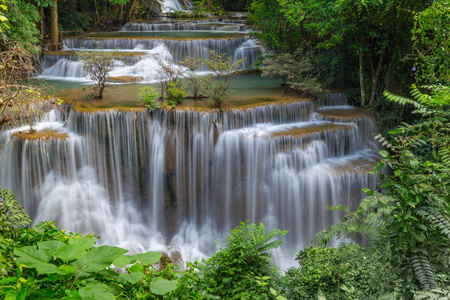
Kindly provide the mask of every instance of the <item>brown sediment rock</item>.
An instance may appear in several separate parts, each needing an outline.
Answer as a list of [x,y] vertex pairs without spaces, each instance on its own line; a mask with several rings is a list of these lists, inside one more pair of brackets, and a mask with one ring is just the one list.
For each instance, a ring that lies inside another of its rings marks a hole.
[[313,124],[306,126],[298,128],[294,128],[287,130],[274,133],[270,136],[274,138],[290,136],[299,137],[306,135],[308,135],[330,131],[335,132],[343,130],[349,130],[353,129],[353,125],[348,124],[323,123],[325,124]]
[[109,78],[109,81],[119,83],[135,83],[140,82],[144,80],[143,76],[115,76]]
[[68,133],[63,133],[58,131],[48,130],[41,130],[43,131],[39,131],[15,132],[11,137],[18,138],[29,140],[36,140],[40,139],[44,141],[46,140],[53,139],[65,139],[69,137]]
[[316,112],[321,115],[325,118],[329,120],[343,121],[359,119],[363,117],[367,116],[367,110],[366,110],[362,108],[358,108],[354,107],[355,108],[347,109],[338,109],[340,108],[332,109],[318,109]]

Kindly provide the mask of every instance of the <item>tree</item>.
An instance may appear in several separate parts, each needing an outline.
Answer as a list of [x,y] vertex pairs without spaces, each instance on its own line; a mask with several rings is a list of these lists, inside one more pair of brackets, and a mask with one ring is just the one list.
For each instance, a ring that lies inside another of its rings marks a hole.
[[450,2],[441,0],[439,1],[434,1],[432,5],[421,12],[415,15],[415,20],[413,32],[413,43],[417,56],[413,70],[417,75],[417,79],[424,84],[431,83],[436,84],[440,83],[447,84],[450,82],[450,31],[447,29],[450,28]]
[[51,18],[51,50],[58,50],[59,48],[59,30],[58,25],[59,27],[58,18],[58,0],[52,0],[54,1],[53,5],[50,6]]
[[116,60],[120,58],[119,54],[115,51],[103,51],[99,50],[97,51],[77,51],[76,54],[83,63],[83,67],[88,73],[92,80],[94,81],[95,85],[93,89],[94,91],[94,98],[101,99],[103,98],[103,93],[105,88],[108,87],[110,78],[109,73],[114,65]]
[[198,100],[202,95],[204,91],[205,87],[205,77],[201,76],[197,71],[202,67],[203,61],[202,59],[194,59],[193,57],[187,56],[184,60],[177,62],[181,65],[187,68],[187,72],[185,72],[185,78],[191,83],[187,87],[192,93],[194,100]]
[[165,96],[169,96],[170,83],[172,83],[172,92],[177,88],[183,89],[180,79],[183,74],[183,70],[172,61],[165,61],[159,58],[157,60],[159,68],[158,72],[160,81],[161,99],[164,100]]
[[209,57],[204,63],[209,67],[211,72],[212,72],[213,76],[210,76],[209,81],[208,87],[205,93],[209,96],[209,100],[218,108],[221,109],[224,100],[230,93],[230,86],[234,80],[232,76],[237,69],[241,66],[244,60],[243,59],[233,62],[233,58],[228,56],[227,57],[227,53],[219,54],[214,51],[210,51]]
[[308,57],[304,56],[297,58],[293,55],[288,53],[283,53],[274,58],[268,58],[264,60],[264,64],[261,68],[262,73],[261,76],[274,78],[275,77],[281,77],[283,80],[282,87],[283,85],[283,93],[285,92],[285,88],[288,87],[310,96],[317,97],[323,92],[321,86],[313,75],[313,65]]
[[42,109],[36,105],[40,100],[44,98],[39,87],[39,81],[32,85],[28,81],[36,71],[35,66],[37,61],[37,57],[19,44],[8,44],[4,45],[6,49],[0,52],[0,130],[5,124],[16,125],[26,123],[33,124],[35,118],[38,114],[42,113]]

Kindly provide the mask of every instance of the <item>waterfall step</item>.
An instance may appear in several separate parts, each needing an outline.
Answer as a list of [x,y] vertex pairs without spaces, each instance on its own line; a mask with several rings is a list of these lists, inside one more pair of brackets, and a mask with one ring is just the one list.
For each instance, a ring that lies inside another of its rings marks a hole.
[[354,124],[342,124],[323,121],[318,122],[308,122],[303,124],[283,125],[278,126],[271,130],[268,130],[270,138],[291,137],[300,137],[308,135],[313,135],[322,134],[326,132],[330,133],[334,133],[344,131],[350,131],[355,129]]
[[[49,56],[77,56],[77,51],[71,50],[60,50],[58,51],[44,51],[43,50],[42,55]],[[117,51],[117,55],[118,55],[126,57],[130,57],[143,56],[148,55],[148,52],[138,51]],[[87,50],[83,49],[85,50],[83,51],[89,51]]]
[[360,108],[347,105],[343,105],[339,106],[332,106],[317,108],[316,112],[319,116],[329,121],[352,121],[363,118],[367,116],[367,110]]
[[[375,150],[364,150],[351,155],[344,156],[337,158],[330,159],[325,162],[327,164],[339,174],[345,173],[350,174],[362,174],[373,171],[374,167],[379,163],[380,157]],[[314,167],[320,167],[320,164],[319,164]]]
[[84,39],[157,39],[178,40],[213,39],[231,39],[240,38],[248,36],[248,34],[239,32],[217,31],[175,31],[130,31],[106,32],[92,33],[75,37],[73,38]]
[[230,31],[248,31],[251,27],[245,25],[245,22],[222,22],[218,20],[205,20],[207,21],[200,22],[184,21],[167,23],[163,22],[141,23],[133,22],[125,24],[120,30],[122,32],[137,32],[160,31],[174,31],[197,30],[207,30]]

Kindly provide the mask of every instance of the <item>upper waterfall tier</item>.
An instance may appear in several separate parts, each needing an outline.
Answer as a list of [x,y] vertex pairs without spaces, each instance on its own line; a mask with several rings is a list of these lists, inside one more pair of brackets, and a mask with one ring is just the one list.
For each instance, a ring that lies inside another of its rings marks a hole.
[[250,27],[245,26],[245,21],[237,20],[225,20],[212,19],[208,20],[194,20],[169,22],[157,23],[159,22],[145,23],[131,22],[124,25],[119,31],[126,32],[135,32],[162,31],[179,31],[206,30],[229,31],[249,31]]

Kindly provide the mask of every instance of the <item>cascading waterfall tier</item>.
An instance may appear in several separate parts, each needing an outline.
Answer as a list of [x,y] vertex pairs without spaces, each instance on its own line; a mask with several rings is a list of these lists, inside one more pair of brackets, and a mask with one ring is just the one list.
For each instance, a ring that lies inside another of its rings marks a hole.
[[327,206],[340,204],[354,207],[362,197],[361,187],[374,187],[376,178],[366,173],[378,161],[377,148],[371,138],[374,122],[364,113],[355,121],[349,118],[331,122],[316,112],[311,102],[304,101],[223,111],[161,110],[150,113],[140,109],[124,111],[116,109],[85,112],[67,109],[66,115],[53,110],[36,127],[38,134],[23,135],[27,128],[4,129],[0,134],[1,155],[0,186],[11,188],[34,221],[53,219],[64,228],[71,231],[92,232],[101,236],[102,242],[127,247],[134,251],[149,249],[170,252],[177,249],[186,261],[210,255],[214,251],[215,239],[223,239],[239,221],[263,222],[270,228],[289,229],[285,245],[276,254],[276,262],[283,268],[293,264],[293,255],[306,245],[316,232],[337,221],[340,215],[326,211]]
[[142,22],[130,22],[124,25],[119,31],[126,32],[137,32],[160,31],[182,31],[189,30],[187,31],[198,30],[207,30],[230,31],[248,31],[250,27],[245,26],[246,22],[241,20],[212,19],[208,20],[195,20],[172,22],[157,23],[157,22],[148,23]]
[[[214,51],[219,54],[227,54],[235,59],[233,60],[244,59],[243,69],[249,69],[256,62],[258,55],[265,51],[263,47],[254,40],[246,36],[231,38],[180,39],[148,38],[72,38],[64,40],[65,50],[60,55],[57,51],[42,55],[41,59],[43,68],[40,76],[43,78],[81,80],[89,80],[88,74],[83,68],[82,63],[78,60],[74,50],[83,51],[110,51],[118,48],[122,56],[121,61],[116,63],[110,73],[111,77],[120,77],[129,76],[142,77],[145,82],[152,82],[160,80],[158,60],[168,63],[176,63],[188,56],[198,59],[207,60],[210,55],[210,51]],[[205,65],[200,71],[209,70]]]

